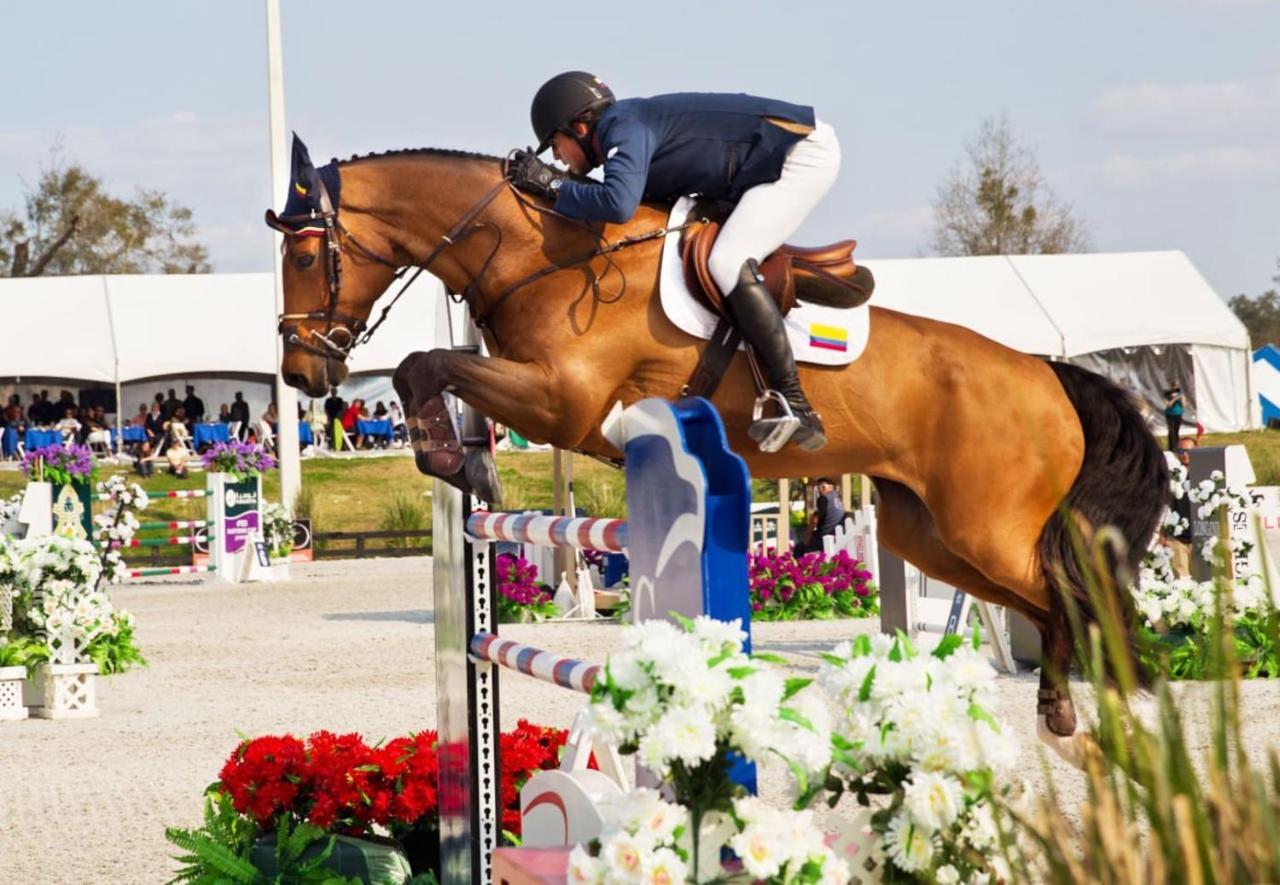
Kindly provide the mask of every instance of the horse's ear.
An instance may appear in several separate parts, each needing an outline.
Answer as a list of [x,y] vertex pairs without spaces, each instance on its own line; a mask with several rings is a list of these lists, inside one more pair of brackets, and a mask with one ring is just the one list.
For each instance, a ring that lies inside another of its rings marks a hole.
[[308,149],[294,131],[292,144],[291,179],[291,185],[298,191],[300,196],[308,196],[315,174],[315,168],[310,159]]

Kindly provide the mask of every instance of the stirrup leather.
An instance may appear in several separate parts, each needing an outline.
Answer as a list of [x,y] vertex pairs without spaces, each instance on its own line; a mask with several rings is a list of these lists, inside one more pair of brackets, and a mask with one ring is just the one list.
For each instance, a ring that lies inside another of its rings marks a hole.
[[[773,453],[782,449],[800,426],[801,422],[785,397],[777,390],[766,390],[753,402],[752,421],[748,429],[748,436],[758,443],[759,450],[766,453]],[[763,418],[765,405],[770,402],[776,403],[780,414],[774,417]]]

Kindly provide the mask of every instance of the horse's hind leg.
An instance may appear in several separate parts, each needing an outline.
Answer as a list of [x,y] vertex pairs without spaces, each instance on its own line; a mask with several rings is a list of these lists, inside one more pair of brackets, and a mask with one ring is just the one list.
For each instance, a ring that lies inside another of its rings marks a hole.
[[[881,502],[877,517],[879,540],[890,550],[917,567],[930,577],[947,583],[980,599],[1027,613],[1027,604],[1011,591],[995,584],[979,571],[945,546],[938,536],[932,515],[918,496],[904,484],[880,478],[873,478]],[[1036,621],[1037,616],[1029,614]]]

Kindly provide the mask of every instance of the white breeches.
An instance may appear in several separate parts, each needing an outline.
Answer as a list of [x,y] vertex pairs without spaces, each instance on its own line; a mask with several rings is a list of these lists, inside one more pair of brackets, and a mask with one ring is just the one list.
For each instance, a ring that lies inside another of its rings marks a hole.
[[799,227],[835,183],[841,160],[840,148],[834,128],[818,119],[813,132],[790,148],[778,180],[748,189],[724,224],[708,260],[710,274],[722,292],[727,296],[736,285],[742,265],[749,257],[761,261],[783,244]]

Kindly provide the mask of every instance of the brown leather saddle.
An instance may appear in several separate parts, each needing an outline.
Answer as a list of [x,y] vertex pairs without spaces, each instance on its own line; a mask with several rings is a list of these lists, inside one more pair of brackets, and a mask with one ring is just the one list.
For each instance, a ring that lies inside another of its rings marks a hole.
[[[784,244],[758,266],[784,317],[800,301],[841,308],[850,308],[862,305],[870,298],[874,288],[874,280],[869,270],[856,265],[852,254],[858,243],[851,239],[824,246],[808,248]],[[714,313],[725,316],[724,293],[720,292],[709,272],[707,262],[721,227],[720,222],[710,220],[686,229],[682,237],[681,254],[686,283],[691,291]]]

